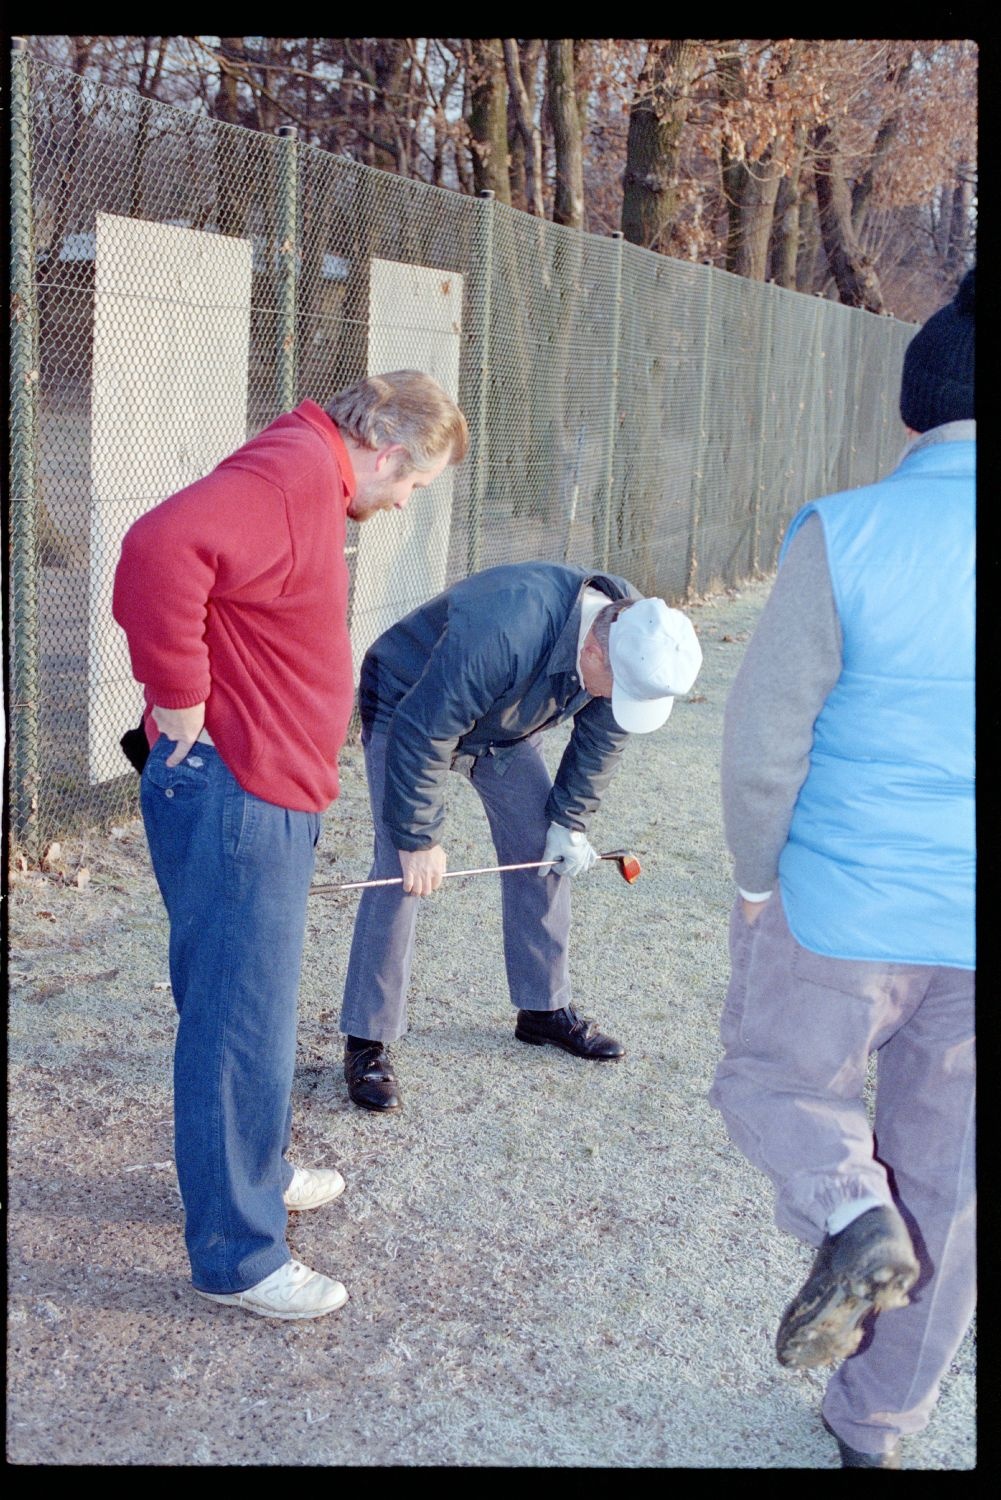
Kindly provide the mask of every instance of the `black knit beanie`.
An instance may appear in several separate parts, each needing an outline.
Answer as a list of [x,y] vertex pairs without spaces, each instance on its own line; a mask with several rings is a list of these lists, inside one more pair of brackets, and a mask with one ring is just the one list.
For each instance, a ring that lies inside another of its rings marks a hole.
[[946,422],[974,418],[975,288],[975,270],[971,269],[964,277],[953,300],[929,319],[909,344],[905,354],[900,399],[900,412],[905,425],[917,432],[925,432]]

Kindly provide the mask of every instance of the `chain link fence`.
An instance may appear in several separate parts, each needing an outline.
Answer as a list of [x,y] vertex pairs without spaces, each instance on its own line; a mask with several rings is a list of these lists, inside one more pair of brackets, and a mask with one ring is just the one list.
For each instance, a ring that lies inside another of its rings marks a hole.
[[14,842],[30,855],[74,828],[124,818],[136,809],[136,783],[117,741],[139,718],[141,695],[110,611],[111,582],[123,530],[144,510],[202,474],[269,421],[307,396],[320,403],[373,369],[424,368],[450,389],[470,420],[471,455],[401,518],[380,516],[349,535],[354,649],[437,589],[480,567],[541,557],[608,569],[672,603],[771,569],[788,519],[807,498],[872,480],[891,467],[904,441],[896,403],[909,326],[542,221],[501,205],[380,172],[298,143],[291,131],[269,137],[85,81],[15,51],[12,74],[11,701],[11,784]]

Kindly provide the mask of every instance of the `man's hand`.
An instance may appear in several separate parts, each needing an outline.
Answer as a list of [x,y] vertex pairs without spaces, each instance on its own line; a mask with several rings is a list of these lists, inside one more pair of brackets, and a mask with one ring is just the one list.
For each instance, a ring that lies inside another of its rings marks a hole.
[[754,925],[761,913],[768,904],[768,900],[754,902],[750,902],[741,896],[741,907],[744,918],[748,925]]
[[176,742],[175,749],[165,763],[169,767],[176,766],[186,757],[204,727],[205,719],[205,702],[182,709],[169,709],[153,706],[152,716],[158,728],[167,738]]
[[446,857],[444,849],[438,844],[426,850],[409,851],[403,850],[398,851],[403,875],[402,890],[406,893],[422,896],[432,893],[440,887],[446,868]]
[[582,832],[571,830],[557,823],[550,823],[542,861],[557,860],[561,862],[538,870],[540,878],[550,874],[575,876],[587,871],[599,862],[600,857]]

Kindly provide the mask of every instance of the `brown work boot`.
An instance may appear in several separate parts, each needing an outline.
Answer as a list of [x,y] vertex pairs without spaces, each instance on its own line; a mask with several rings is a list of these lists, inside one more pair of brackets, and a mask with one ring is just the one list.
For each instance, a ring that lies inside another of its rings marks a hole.
[[795,1368],[808,1368],[839,1362],[856,1351],[863,1335],[862,1323],[869,1314],[905,1306],[909,1302],[908,1292],[920,1271],[907,1227],[895,1207],[888,1205],[867,1210],[837,1234],[825,1236],[806,1282],[786,1309],[777,1331],[776,1350],[780,1364]]

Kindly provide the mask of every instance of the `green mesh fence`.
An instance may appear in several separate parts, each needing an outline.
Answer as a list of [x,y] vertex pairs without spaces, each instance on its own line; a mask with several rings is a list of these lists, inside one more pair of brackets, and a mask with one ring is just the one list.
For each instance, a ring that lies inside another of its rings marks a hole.
[[71,829],[122,818],[135,811],[137,784],[117,741],[138,720],[141,698],[110,610],[111,580],[123,530],[139,513],[202,474],[277,415],[308,395],[319,403],[372,369],[423,368],[451,388],[471,424],[471,453],[399,521],[351,529],[355,649],[431,592],[482,566],[541,557],[606,568],[673,602],[772,569],[788,518],[807,498],[872,480],[891,468],[905,439],[896,404],[902,358],[912,327],[538,220],[517,211],[363,167],[296,142],[217,123],[32,62],[15,52],[12,97],[11,705],[11,805],[15,843],[30,854]]

